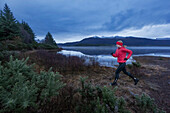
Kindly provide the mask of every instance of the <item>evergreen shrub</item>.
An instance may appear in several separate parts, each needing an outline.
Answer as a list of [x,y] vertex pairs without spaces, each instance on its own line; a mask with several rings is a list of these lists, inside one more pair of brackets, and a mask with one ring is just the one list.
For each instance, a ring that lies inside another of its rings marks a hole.
[[0,112],[27,112],[28,109],[36,110],[44,104],[46,103],[44,102],[49,102],[51,98],[58,95],[58,92],[64,85],[60,80],[61,75],[58,73],[53,73],[50,68],[48,72],[40,71],[42,72],[38,73],[34,70],[34,64],[30,65],[26,65],[29,58],[20,60],[16,59],[15,59],[11,56],[10,55],[10,60],[2,65],[0,61],[0,104],[1,102],[0,108],[1,108]]

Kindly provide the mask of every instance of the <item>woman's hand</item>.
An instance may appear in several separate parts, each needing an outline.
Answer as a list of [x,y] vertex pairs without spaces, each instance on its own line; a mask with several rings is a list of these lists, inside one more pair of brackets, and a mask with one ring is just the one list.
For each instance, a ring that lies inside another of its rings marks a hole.
[[110,54],[113,55],[113,52]]
[[124,60],[129,60],[126,58],[124,58]]

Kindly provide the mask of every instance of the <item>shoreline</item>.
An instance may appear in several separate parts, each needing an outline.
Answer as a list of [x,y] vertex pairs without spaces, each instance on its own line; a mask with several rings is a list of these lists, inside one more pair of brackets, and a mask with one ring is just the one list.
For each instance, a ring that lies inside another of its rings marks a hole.
[[132,57],[146,57],[144,56],[151,57],[161,57],[170,58],[170,55],[159,55],[161,54],[156,55],[153,53],[149,54],[145,54],[137,55],[132,55]]

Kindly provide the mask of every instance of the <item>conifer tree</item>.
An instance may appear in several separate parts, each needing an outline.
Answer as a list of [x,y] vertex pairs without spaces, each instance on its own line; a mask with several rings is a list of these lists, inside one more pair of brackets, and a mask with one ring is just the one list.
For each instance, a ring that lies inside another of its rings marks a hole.
[[21,24],[25,30],[31,35],[32,41],[35,41],[35,35],[33,31],[29,25],[27,25],[29,24],[24,21],[23,20]]
[[13,15],[13,14],[7,4],[6,3],[2,12],[1,10],[0,17],[0,37],[1,35],[0,40],[2,40],[11,39],[19,35],[19,29],[16,23],[17,22]]
[[[0,9],[0,24],[1,26],[2,17],[1,19],[2,15],[2,11]],[[2,29],[0,25],[0,27],[0,38],[1,36]]]
[[43,43],[47,44],[52,45],[58,46],[57,45],[52,36],[50,32],[48,32],[45,38],[45,42]]

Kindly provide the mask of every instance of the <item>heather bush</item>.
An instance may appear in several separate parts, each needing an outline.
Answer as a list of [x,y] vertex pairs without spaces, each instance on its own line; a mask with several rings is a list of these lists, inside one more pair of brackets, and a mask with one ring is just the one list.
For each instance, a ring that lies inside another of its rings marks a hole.
[[36,62],[37,65],[41,66],[46,70],[50,68],[51,67],[53,67],[52,71],[56,71],[60,73],[65,75],[66,74],[70,74],[81,73],[81,72],[90,70],[98,66],[99,68],[99,64],[93,60],[92,61],[91,59],[92,63],[85,63],[85,58],[80,58],[77,56],[67,56],[60,54],[59,54],[55,51],[50,52],[52,51],[39,50],[39,51],[29,54],[24,53],[20,55],[20,58],[25,58],[29,56],[31,60],[29,61]]
[[9,62],[4,63],[3,66],[0,62],[0,104],[1,102],[0,108],[1,108],[0,112],[17,112],[15,113],[22,112],[28,112],[26,111],[32,112],[40,108],[46,103],[44,102],[49,102],[51,98],[58,95],[58,91],[65,85],[59,80],[61,76],[57,73],[52,72],[51,69],[47,72],[36,73],[34,69],[33,64],[31,65],[27,65],[28,57],[25,61],[24,59],[21,60],[15,59],[15,61],[11,55]]

